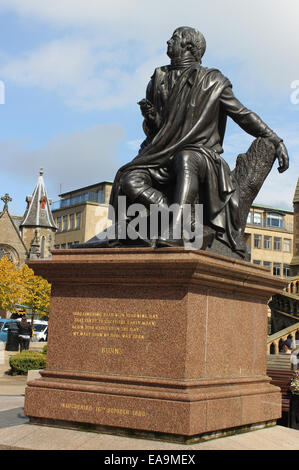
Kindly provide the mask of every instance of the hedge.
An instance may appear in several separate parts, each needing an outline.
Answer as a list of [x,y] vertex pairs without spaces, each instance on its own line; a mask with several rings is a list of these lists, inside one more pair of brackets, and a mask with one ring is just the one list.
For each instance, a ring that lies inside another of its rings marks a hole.
[[9,362],[11,369],[11,375],[27,375],[28,370],[38,369],[42,369],[46,367],[46,355],[41,352],[29,350],[25,350],[20,353],[10,357]]

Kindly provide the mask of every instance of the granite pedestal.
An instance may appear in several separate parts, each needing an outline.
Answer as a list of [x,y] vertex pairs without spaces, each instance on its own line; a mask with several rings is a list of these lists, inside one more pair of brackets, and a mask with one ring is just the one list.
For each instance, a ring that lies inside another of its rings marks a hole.
[[286,285],[285,281],[271,276],[265,268],[205,252],[172,248],[155,250],[150,248],[122,249],[58,250],[53,252],[51,260],[29,261],[29,267],[52,283],[52,291],[46,368],[39,379],[29,382],[26,388],[25,413],[34,422],[60,426],[79,427],[96,431],[120,433],[162,438],[184,442],[237,432],[275,423],[281,415],[281,390],[271,384],[266,372],[267,300]]

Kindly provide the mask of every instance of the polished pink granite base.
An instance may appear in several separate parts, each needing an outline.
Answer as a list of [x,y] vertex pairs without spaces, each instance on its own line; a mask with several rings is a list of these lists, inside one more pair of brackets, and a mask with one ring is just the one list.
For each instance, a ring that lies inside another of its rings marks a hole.
[[267,300],[285,286],[285,282],[270,275],[264,268],[205,252],[172,248],[156,250],[144,248],[137,249],[54,250],[52,259],[47,261],[29,261],[29,266],[52,283],[52,291],[47,358],[47,366],[41,378],[28,383],[25,400],[25,414],[33,419],[49,422],[85,423],[103,428],[137,430],[191,437],[229,429],[238,429],[258,423],[273,422],[281,416],[281,390],[269,384],[270,380],[266,375]]

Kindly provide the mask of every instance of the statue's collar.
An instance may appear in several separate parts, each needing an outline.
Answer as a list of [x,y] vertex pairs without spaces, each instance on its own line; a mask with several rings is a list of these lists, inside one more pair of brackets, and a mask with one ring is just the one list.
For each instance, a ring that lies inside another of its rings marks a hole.
[[169,67],[172,68],[184,68],[200,64],[199,62],[192,58],[185,58],[183,59],[180,58],[176,59],[172,59]]

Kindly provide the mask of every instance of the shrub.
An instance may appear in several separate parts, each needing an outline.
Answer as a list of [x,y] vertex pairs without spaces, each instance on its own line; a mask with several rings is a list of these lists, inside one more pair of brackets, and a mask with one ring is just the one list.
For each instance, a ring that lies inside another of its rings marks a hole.
[[47,345],[45,345],[42,350],[43,355],[44,354],[47,354]]
[[27,350],[25,350],[20,353],[10,357],[9,362],[11,369],[11,375],[27,375],[28,370],[37,369],[41,369],[45,368],[46,364],[46,355],[40,352]]

